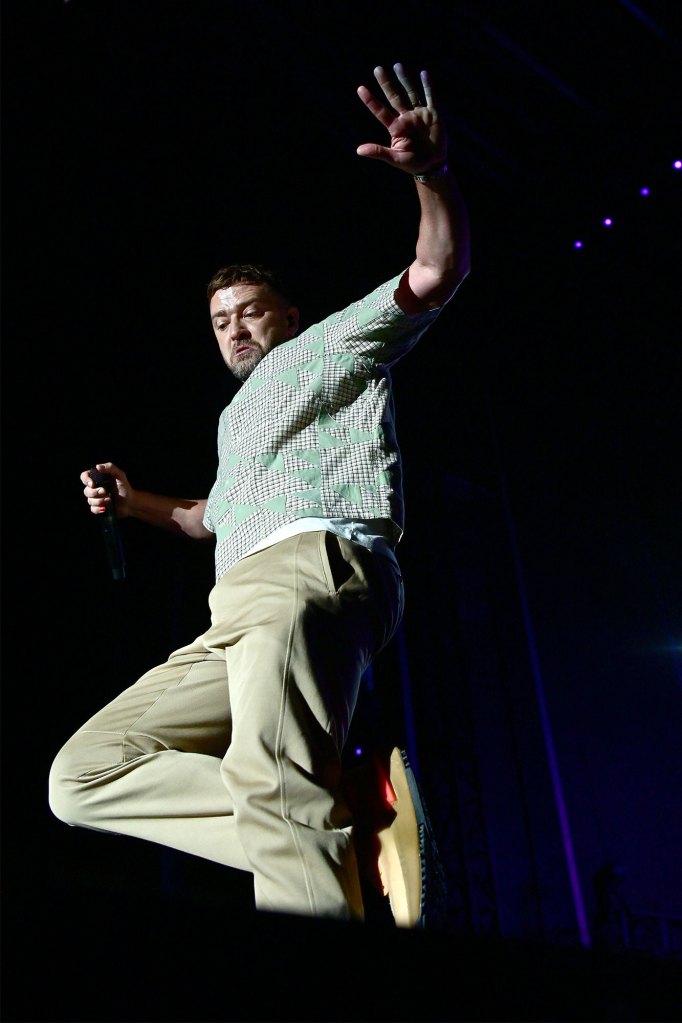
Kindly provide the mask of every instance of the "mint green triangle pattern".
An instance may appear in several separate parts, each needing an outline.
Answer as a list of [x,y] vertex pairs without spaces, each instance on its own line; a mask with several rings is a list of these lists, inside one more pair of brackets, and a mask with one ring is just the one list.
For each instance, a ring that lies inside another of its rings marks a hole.
[[363,492],[361,486],[354,484],[340,484],[333,487],[333,490],[341,496],[361,508],[363,504]]
[[338,352],[330,355],[329,360],[352,373],[355,369],[355,359],[352,354],[345,352]]
[[250,394],[264,386],[268,383],[268,380],[259,378],[252,375],[232,399],[231,405],[235,405],[238,404],[250,396]]
[[275,375],[273,379],[286,383],[295,388],[298,388],[298,369],[295,367],[284,370],[280,374]]
[[368,308],[364,307],[357,314],[357,319],[360,326],[364,326],[381,316],[381,310],[377,309]]
[[281,452],[266,452],[255,457],[254,461],[259,463],[267,468],[282,472],[285,472],[285,463],[284,458]]
[[364,431],[352,428],[349,428],[349,438],[352,443],[361,443],[371,441],[376,438],[376,434],[371,431]]
[[346,437],[342,438],[337,437],[326,431],[332,429],[341,429],[335,421],[326,411],[322,410],[318,417],[318,433],[319,443],[321,448],[345,447],[348,442]]

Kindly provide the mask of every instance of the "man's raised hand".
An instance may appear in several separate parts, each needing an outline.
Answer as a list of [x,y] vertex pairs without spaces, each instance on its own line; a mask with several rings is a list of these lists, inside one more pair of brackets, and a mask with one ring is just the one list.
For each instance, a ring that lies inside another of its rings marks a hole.
[[370,143],[360,145],[357,149],[358,155],[381,160],[413,175],[426,173],[445,163],[447,156],[447,138],[445,129],[433,104],[432,89],[428,73],[422,70],[418,86],[400,63],[394,65],[395,79],[382,67],[375,68],[374,75],[385,96],[387,103],[379,102],[365,85],[358,87],[358,95],[367,108],[387,130],[390,136],[390,145],[386,146]]

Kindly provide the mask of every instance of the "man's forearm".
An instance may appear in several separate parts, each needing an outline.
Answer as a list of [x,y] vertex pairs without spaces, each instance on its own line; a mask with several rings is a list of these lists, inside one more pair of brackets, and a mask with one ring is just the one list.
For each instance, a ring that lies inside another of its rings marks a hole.
[[458,185],[449,172],[430,181],[416,183],[421,210],[421,216],[416,251],[416,258],[409,271],[409,286],[415,296],[430,308],[436,308],[447,301],[470,271],[470,232],[468,214]]
[[182,499],[135,490],[122,509],[124,516],[136,518],[151,525],[177,533],[182,533],[191,538],[203,540],[212,539],[214,535],[203,524],[203,518],[206,506],[206,499]]

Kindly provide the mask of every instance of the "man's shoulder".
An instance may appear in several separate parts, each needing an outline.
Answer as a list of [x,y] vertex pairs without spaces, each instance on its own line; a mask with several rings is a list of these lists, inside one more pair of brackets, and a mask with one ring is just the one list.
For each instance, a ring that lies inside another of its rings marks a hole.
[[305,328],[292,342],[313,343],[316,338],[324,338],[327,332],[343,324],[357,324],[362,326],[379,315],[386,314],[398,316],[403,315],[394,297],[402,275],[400,274],[384,282],[362,297],[354,300],[322,319]]

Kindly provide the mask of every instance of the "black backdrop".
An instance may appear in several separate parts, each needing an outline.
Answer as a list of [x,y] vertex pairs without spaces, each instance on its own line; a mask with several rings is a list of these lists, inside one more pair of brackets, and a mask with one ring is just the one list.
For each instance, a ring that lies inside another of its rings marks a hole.
[[[355,147],[379,134],[354,93],[378,62],[430,68],[447,111],[454,166],[470,206],[474,235],[473,273],[421,345],[395,372],[399,429],[407,473],[408,526],[402,549],[409,609],[401,642],[376,669],[381,689],[403,676],[398,705],[458,883],[472,847],[449,833],[479,822],[497,933],[512,938],[579,940],[547,756],[556,756],[589,926],[597,913],[592,881],[611,863],[620,871],[626,904],[636,913],[680,919],[680,472],[679,359],[680,199],[680,13],[675,3],[502,2],[344,5],[69,1],[4,7],[4,694],[5,872],[10,924],[31,948],[43,938],[58,946],[62,915],[73,911],[88,928],[88,904],[190,889],[218,902],[223,879],[137,843],[71,831],[48,816],[45,781],[53,754],[84,717],[205,624],[212,552],[130,524],[125,536],[130,578],[120,588],[111,584],[97,527],[83,506],[78,474],[97,459],[113,458],[145,489],[204,496],[214,473],[216,417],[234,390],[212,341],[204,303],[205,282],[218,264],[245,257],[281,266],[297,287],[305,324],[313,322],[401,270],[412,259],[418,210],[408,180],[355,155]],[[464,934],[486,929],[471,908],[455,918]],[[236,879],[228,901],[247,911],[250,893]],[[90,1018],[74,997],[60,1018]],[[543,732],[537,695],[546,701],[552,743]]]

